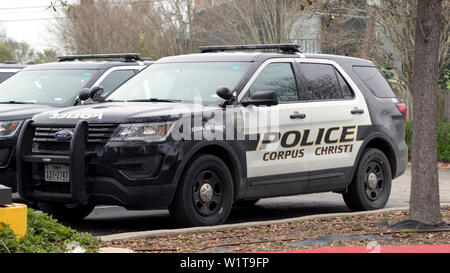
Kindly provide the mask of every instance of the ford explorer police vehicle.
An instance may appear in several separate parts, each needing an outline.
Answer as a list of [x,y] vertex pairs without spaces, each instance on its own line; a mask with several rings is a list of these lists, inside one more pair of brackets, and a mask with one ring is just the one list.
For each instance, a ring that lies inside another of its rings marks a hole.
[[251,204],[262,198],[330,191],[342,194],[347,205],[353,210],[372,210],[384,207],[390,194],[391,180],[404,172],[407,160],[407,147],[404,140],[405,105],[400,102],[373,62],[355,58],[327,55],[300,53],[297,45],[277,45],[223,46],[201,47],[201,53],[162,58],[124,84],[108,97],[104,103],[61,109],[40,114],[24,122],[17,147],[18,183],[20,195],[28,200],[36,201],[41,209],[61,219],[81,219],[89,214],[96,205],[119,205],[131,210],[168,208],[176,223],[183,226],[216,225],[225,221],[234,203]]
[[[34,115],[52,109],[94,102],[93,98],[97,101],[106,95],[152,62],[141,60],[139,54],[131,53],[119,54],[77,55],[59,57],[59,62],[28,66],[3,82],[0,86],[0,183],[16,190],[16,169],[15,150],[18,134],[24,120],[31,118]],[[97,59],[97,61],[86,61],[89,59]]]

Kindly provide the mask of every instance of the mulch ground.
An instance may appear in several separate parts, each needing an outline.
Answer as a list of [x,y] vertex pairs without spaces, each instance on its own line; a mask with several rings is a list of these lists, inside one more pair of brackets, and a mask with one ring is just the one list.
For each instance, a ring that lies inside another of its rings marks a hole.
[[[168,253],[217,252],[257,252],[290,251],[322,247],[363,246],[367,247],[392,245],[434,245],[450,243],[450,231],[419,232],[415,231],[392,231],[388,225],[407,219],[407,211],[347,217],[340,217],[319,219],[236,229],[205,233],[192,233],[170,236],[143,238],[128,240],[118,240],[103,243],[105,247],[114,247],[129,248],[136,252],[148,252],[155,253],[164,252]],[[450,218],[450,207],[442,209],[443,220],[449,224]]]

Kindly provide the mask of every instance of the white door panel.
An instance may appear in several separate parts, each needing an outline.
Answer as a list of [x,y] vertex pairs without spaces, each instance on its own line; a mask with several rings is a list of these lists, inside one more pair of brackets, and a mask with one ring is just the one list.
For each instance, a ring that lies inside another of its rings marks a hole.
[[[303,103],[288,103],[269,107],[256,107],[254,106],[242,107],[247,133],[245,134],[252,135],[260,134],[260,139],[255,151],[250,151],[246,152],[248,177],[256,177],[290,173],[307,172],[309,167],[309,163],[310,147],[299,147],[303,137],[304,129],[308,129],[310,125],[310,117],[308,105]],[[296,112],[306,115],[304,119],[291,119],[290,116]]]
[[[358,126],[370,124],[370,119],[366,105],[357,100],[352,100],[348,101],[342,101],[314,102],[310,103],[310,110],[312,118],[311,123],[311,130],[315,139],[316,139],[322,127],[324,134],[319,145],[314,146],[311,150],[311,154],[310,171],[336,168],[346,167],[350,167],[354,165],[356,156],[362,143],[357,139]],[[351,110],[355,108],[364,109],[364,114],[359,114],[355,115],[351,114]],[[328,139],[326,139],[326,133],[330,130]]]

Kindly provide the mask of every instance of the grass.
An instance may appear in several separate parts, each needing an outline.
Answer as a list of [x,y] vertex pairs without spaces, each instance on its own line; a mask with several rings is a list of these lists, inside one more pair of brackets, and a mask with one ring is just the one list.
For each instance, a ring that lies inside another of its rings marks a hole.
[[23,238],[17,239],[14,233],[7,225],[0,223],[0,253],[63,253],[67,251],[67,244],[71,242],[75,242],[77,243],[88,252],[97,252],[101,241],[98,239],[87,233],[81,233],[63,225],[58,222],[50,216],[44,213],[36,211],[32,209],[28,209],[27,214],[27,233]]

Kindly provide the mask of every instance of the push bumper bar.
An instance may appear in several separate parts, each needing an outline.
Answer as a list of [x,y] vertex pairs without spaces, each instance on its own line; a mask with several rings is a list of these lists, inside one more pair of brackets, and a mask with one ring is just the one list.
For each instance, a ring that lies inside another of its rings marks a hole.
[[[89,124],[85,121],[79,121],[76,125],[73,135],[70,141],[69,155],[37,155],[32,153],[32,148],[35,129],[41,125],[36,123],[31,120],[26,120],[22,129],[19,135],[17,146],[17,172],[18,192],[24,199],[31,200],[71,202],[82,204],[88,204],[88,196],[86,186],[85,170],[86,166],[85,157],[86,144],[88,136]],[[33,189],[33,163],[38,163],[65,164],[69,166],[69,171],[70,177],[69,181],[70,185],[70,193],[53,193],[41,192]],[[63,125],[52,125],[52,127],[68,127]],[[48,127],[48,124],[41,126]]]

